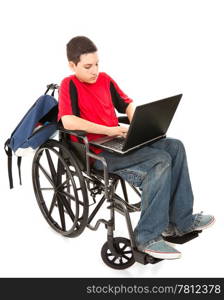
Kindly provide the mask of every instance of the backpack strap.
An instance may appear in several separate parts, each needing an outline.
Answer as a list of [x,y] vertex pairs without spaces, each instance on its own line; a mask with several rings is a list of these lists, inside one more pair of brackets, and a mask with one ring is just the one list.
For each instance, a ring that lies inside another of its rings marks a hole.
[[51,96],[55,97],[54,96],[55,90],[58,90],[59,88],[60,87],[56,84],[52,84],[54,83],[47,85],[47,89],[44,94],[46,95],[49,91],[50,90],[52,89],[53,90],[51,94]]
[[[13,183],[12,170],[12,151],[9,145],[10,143],[10,139],[9,139],[5,142],[4,147],[5,151],[8,157],[8,173],[10,189],[14,188],[13,187]],[[21,174],[21,165],[22,157],[18,157],[17,159],[17,163],[19,175],[19,179],[20,185],[22,185]]]
[[12,151],[10,147],[9,148],[10,139],[9,139],[5,142],[4,147],[5,151],[8,157],[8,173],[10,188],[11,189],[13,188],[13,184],[12,171]]
[[21,164],[22,158],[20,155],[17,159],[17,163],[19,175],[19,181],[20,185],[22,185],[21,174]]

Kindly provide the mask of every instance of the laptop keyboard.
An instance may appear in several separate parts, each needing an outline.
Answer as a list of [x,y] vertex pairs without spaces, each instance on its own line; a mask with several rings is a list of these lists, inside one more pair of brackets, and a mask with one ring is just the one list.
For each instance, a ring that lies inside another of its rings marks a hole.
[[117,137],[113,139],[104,143],[103,144],[103,145],[108,147],[111,148],[119,150],[122,150],[123,146],[125,142],[125,138],[123,137]]

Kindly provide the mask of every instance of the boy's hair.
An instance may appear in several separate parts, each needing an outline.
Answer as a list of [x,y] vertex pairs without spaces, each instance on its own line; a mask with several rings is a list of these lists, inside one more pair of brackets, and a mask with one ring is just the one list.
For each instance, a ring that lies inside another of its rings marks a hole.
[[83,54],[92,53],[97,51],[97,48],[93,42],[88,38],[84,36],[77,36],[73,38],[68,42],[66,47],[67,51],[67,55],[68,61],[72,61],[73,62],[77,65],[80,60],[80,56]]

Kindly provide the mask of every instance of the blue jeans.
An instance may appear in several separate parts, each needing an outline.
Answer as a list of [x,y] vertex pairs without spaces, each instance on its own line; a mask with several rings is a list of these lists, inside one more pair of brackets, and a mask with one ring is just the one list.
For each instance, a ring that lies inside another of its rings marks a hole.
[[[169,138],[164,138],[152,144],[123,155],[109,152],[103,152],[99,154],[105,158],[108,165],[108,171],[117,174],[127,181],[135,186],[139,187],[142,192],[141,199],[141,214],[137,225],[134,231],[137,244],[143,245],[150,241],[155,239],[160,236],[162,232],[166,229],[168,225],[172,225],[181,233],[187,232],[191,227],[194,222],[194,216],[192,215],[193,207],[193,196],[184,146],[180,140]],[[101,161],[95,161],[94,167],[101,170],[103,169]]]

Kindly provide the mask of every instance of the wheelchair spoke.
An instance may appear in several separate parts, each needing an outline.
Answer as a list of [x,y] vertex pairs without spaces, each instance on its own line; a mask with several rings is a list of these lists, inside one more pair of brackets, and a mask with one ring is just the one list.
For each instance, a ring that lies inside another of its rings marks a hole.
[[59,193],[61,193],[61,194],[68,197],[72,200],[83,206],[85,204],[79,200],[69,193],[68,193],[65,191]]
[[53,187],[54,185],[54,183],[48,172],[44,169],[42,165],[38,162],[39,163],[37,163],[39,167],[45,176],[51,184]]
[[[78,188],[72,184],[68,184],[69,188],[71,186],[73,186],[74,196],[64,190],[63,189],[63,193],[62,191],[59,192],[65,194],[67,196],[72,200],[78,203],[83,206],[84,204],[84,203],[80,201],[78,195],[78,191],[82,191],[82,188],[80,187]],[[59,185],[58,188],[59,189],[61,190],[62,186],[64,188],[66,188],[65,184],[69,182],[70,180],[68,177],[64,182]]]
[[82,206],[84,206],[84,203],[82,201],[78,200],[77,202]]
[[54,193],[54,196],[53,196],[49,211],[49,216],[51,216],[53,209],[55,206],[57,200],[56,193]]
[[[65,208],[68,213],[68,214],[73,222],[75,219],[75,217],[70,205],[67,200],[65,196],[61,195],[62,196],[57,195],[59,196],[59,200],[61,203]],[[60,191],[59,193],[61,194]]]
[[128,247],[128,246],[124,244],[123,247],[120,248],[121,252],[122,251]]
[[52,178],[55,182],[56,175],[57,176],[56,172],[51,156],[49,152],[50,151],[46,149],[45,151],[46,155],[50,170],[52,177]]
[[61,222],[62,230],[66,231],[64,230],[66,230],[65,217],[64,212],[63,205],[59,199],[61,197],[57,197],[57,202],[59,210],[59,214]]
[[130,249],[129,251],[125,251],[122,253],[127,254],[131,254],[132,252]]
[[65,197],[66,196],[72,200],[76,202],[76,198],[72,195],[68,193],[65,191],[60,191],[60,194],[64,196]]
[[[64,182],[57,185],[57,189],[60,190],[67,187],[65,184],[70,180],[68,180],[66,179]],[[69,185],[69,184],[68,183],[68,185]]]
[[124,259],[129,260],[129,257],[123,254],[122,258],[126,258]]
[[[66,187],[70,187],[71,185],[70,183],[69,185],[70,178],[67,178],[66,180],[58,185],[58,189],[66,188]],[[67,186],[66,185],[67,182]]]
[[113,263],[116,261],[117,257],[115,256],[112,260]]
[[[61,190],[63,188],[69,188],[73,186],[74,185],[68,182],[72,179],[68,178],[66,180],[57,186],[57,188]],[[75,189],[77,191],[82,190],[82,188],[80,187]]]

